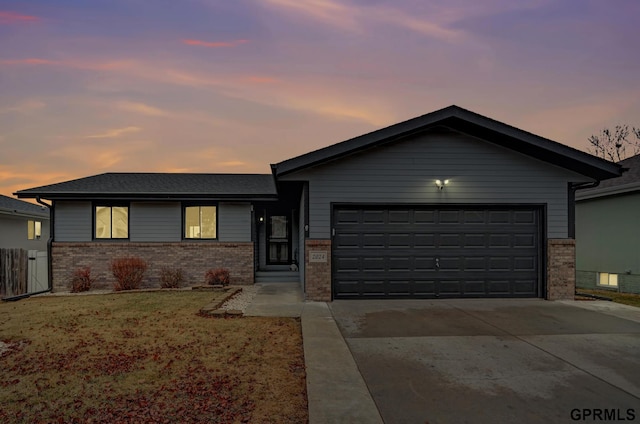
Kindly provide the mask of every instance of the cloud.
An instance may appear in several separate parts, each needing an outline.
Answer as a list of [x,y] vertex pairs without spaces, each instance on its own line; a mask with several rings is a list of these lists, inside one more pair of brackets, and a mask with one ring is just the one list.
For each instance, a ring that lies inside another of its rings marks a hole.
[[246,162],[234,160],[235,161],[228,161],[217,163],[218,166],[225,167],[234,167],[246,165]]
[[0,24],[11,24],[28,23],[37,22],[41,19],[35,16],[25,15],[18,13],[10,11],[0,11]]
[[249,76],[245,78],[245,82],[246,81],[250,83],[262,84],[266,84],[277,83],[279,80],[275,78],[271,77],[263,76]]
[[12,59],[0,60],[0,64],[9,65],[49,65],[58,64],[58,62],[52,61],[46,59],[34,58],[26,58],[24,59]]
[[128,112],[137,113],[142,115],[151,116],[167,116],[170,114],[165,111],[155,107],[143,103],[124,101],[118,103],[117,106],[120,109]]
[[13,106],[6,108],[0,110],[0,114],[15,112],[23,114],[27,114],[43,108],[47,105],[45,103],[39,100],[25,100]]
[[200,40],[190,39],[183,39],[182,42],[187,45],[207,47],[211,48],[230,47],[234,47],[243,44],[250,42],[248,41],[250,40],[242,39],[225,42],[209,42]]
[[291,0],[262,0],[269,6],[274,6],[284,10],[302,15],[330,26],[350,32],[363,33],[367,27],[373,28],[383,24],[389,24],[431,37],[447,41],[456,41],[462,37],[463,32],[445,27],[449,22],[438,15],[426,17],[420,17],[415,14],[405,12],[399,9],[382,5],[352,6],[343,4],[330,0],[311,0],[307,1]]
[[128,127],[116,129],[112,129],[106,132],[107,133],[86,136],[86,138],[98,139],[107,138],[116,138],[121,136],[125,134],[137,132],[141,130],[141,128],[133,126]]

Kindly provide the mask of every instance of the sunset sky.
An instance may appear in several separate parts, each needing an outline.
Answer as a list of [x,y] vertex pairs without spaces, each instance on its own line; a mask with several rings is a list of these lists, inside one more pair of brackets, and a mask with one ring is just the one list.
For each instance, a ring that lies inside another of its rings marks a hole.
[[620,122],[640,126],[640,1],[634,0],[195,0],[0,0],[0,194],[105,172],[270,172],[270,164],[454,104],[585,151],[588,136]]

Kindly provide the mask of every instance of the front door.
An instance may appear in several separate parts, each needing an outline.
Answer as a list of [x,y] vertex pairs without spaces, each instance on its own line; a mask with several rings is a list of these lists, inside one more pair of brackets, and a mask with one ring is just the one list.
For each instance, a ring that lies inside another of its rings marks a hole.
[[267,253],[267,259],[269,264],[290,264],[290,221],[286,215],[271,215],[269,218],[267,232],[268,238],[267,242],[268,246]]

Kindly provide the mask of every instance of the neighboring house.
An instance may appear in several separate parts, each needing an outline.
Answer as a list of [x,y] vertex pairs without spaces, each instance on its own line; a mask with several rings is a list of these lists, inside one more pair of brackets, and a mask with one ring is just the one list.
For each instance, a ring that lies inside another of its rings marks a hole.
[[0,195],[0,248],[19,248],[27,250],[31,250],[46,251],[49,237],[49,211],[46,207],[26,202],[2,195]]
[[620,177],[601,182],[597,187],[576,192],[577,287],[596,289],[607,289],[631,293],[640,293],[640,154],[619,162],[619,165],[627,169]]
[[201,282],[207,268],[228,267],[234,284],[251,284],[267,272],[278,272],[293,267],[308,299],[490,297],[542,297],[552,299],[573,297],[575,280],[575,246],[573,238],[573,192],[578,185],[620,176],[620,166],[455,106],[450,107],[272,165],[270,175],[218,174],[104,174],[17,192],[20,198],[40,197],[52,201],[54,235],[53,252],[53,282],[56,288],[66,286],[69,274],[77,267],[90,264],[101,285],[113,280],[108,271],[109,259],[125,255],[141,256],[151,263],[149,281],[156,284],[161,266],[182,267],[190,281]]

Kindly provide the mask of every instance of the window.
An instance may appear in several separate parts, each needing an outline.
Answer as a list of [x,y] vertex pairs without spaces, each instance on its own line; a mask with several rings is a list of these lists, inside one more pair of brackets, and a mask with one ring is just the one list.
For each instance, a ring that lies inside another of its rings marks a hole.
[[128,206],[95,206],[95,239],[127,239],[129,236],[128,231],[129,227],[128,210]]
[[618,274],[603,273],[599,273],[599,276],[598,285],[602,286],[611,287],[618,287]]
[[39,240],[41,237],[41,222],[39,221],[29,220],[28,223],[28,239],[31,240]]
[[184,214],[185,230],[184,235],[185,239],[217,239],[217,206],[186,206],[184,209]]

